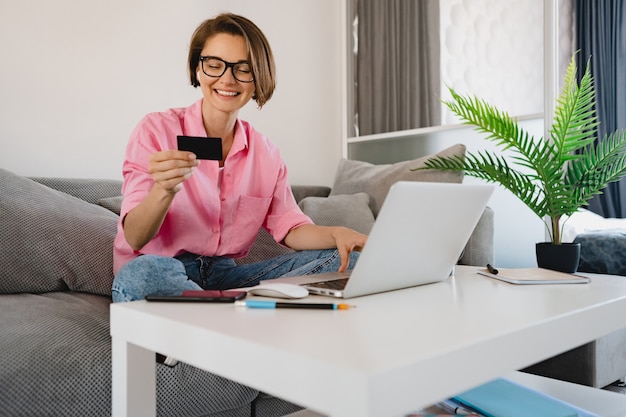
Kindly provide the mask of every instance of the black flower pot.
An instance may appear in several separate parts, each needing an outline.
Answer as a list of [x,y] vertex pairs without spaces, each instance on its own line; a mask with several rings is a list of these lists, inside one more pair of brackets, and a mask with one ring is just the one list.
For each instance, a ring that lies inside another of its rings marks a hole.
[[548,242],[536,243],[536,255],[538,267],[568,273],[573,273],[577,271],[580,258],[580,243],[567,243],[555,244]]

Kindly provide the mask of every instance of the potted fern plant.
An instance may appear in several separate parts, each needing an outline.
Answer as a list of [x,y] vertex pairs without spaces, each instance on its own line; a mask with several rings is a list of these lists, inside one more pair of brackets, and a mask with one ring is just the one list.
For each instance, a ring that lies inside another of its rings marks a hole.
[[[485,133],[487,140],[494,141],[499,148],[512,152],[509,159],[498,153],[485,150],[474,153],[469,152],[463,157],[435,157],[427,161],[424,169],[461,170],[467,175],[500,185],[510,191],[535,213],[545,224],[551,241],[537,243],[537,260],[539,267],[559,270],[565,272],[573,272],[577,270],[580,251],[580,244],[564,244],[561,240],[562,221],[565,216],[570,216],[588,203],[593,196],[600,193],[610,183],[621,179],[626,173],[626,132],[615,132],[604,137],[602,141],[596,143],[598,122],[595,109],[595,87],[588,63],[580,83],[576,79],[575,54],[566,69],[563,88],[557,100],[549,138],[536,139],[518,125],[517,120],[479,98],[460,95],[450,87],[452,99],[443,103],[467,124],[474,125],[477,131]],[[559,254],[544,256],[543,250],[552,252],[574,245],[573,262],[569,265],[562,264],[563,256]]]

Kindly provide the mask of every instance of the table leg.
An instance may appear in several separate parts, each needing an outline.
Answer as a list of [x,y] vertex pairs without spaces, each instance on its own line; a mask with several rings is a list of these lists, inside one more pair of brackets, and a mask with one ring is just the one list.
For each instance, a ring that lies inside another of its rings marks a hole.
[[115,417],[156,416],[156,384],[155,353],[151,351],[112,336],[112,415]]

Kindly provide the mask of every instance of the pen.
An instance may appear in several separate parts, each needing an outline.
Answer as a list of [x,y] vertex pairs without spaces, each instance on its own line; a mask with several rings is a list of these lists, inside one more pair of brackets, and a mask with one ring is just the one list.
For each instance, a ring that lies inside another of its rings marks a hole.
[[235,306],[243,306],[249,308],[259,308],[266,309],[287,308],[314,309],[346,310],[354,306],[346,304],[324,303],[295,303],[254,300],[241,300],[235,302]]
[[473,411],[467,409],[462,406],[451,400],[444,400],[437,404],[445,410],[453,414],[459,415],[474,416],[478,416],[478,414]]
[[489,272],[495,275],[499,274],[498,273],[498,270],[490,264],[487,264],[486,266]]

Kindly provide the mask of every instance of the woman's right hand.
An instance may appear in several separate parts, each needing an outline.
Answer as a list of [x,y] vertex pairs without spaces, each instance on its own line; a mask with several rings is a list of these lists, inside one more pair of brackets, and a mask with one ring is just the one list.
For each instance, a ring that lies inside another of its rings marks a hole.
[[141,203],[127,213],[123,221],[125,239],[134,250],[139,250],[157,235],[176,193],[182,188],[183,182],[191,176],[194,168],[200,164],[194,153],[185,151],[169,150],[152,154],[149,160],[148,170],[155,182],[150,191]]
[[154,183],[165,191],[171,194],[177,193],[182,187],[182,183],[192,175],[193,171],[199,164],[195,154],[187,151],[171,150],[167,150],[152,154],[149,161],[148,170],[152,176]]

